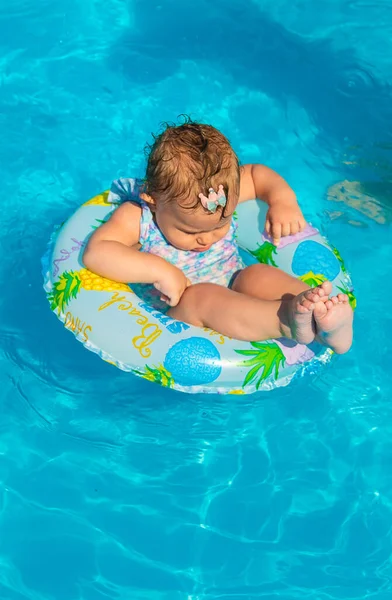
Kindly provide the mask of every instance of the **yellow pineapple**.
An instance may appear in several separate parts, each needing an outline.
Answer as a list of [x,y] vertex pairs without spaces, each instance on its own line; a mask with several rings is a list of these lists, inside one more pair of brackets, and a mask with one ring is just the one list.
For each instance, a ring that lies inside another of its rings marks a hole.
[[83,204],[83,206],[94,205],[99,205],[108,207],[111,206],[119,204],[119,202],[109,202],[108,200],[109,190],[107,190],[92,198]]
[[149,381],[160,384],[161,386],[170,388],[173,387],[174,381],[170,372],[161,364],[150,367],[147,365],[145,365],[144,371],[134,370],[134,373]]
[[98,291],[117,292],[121,291],[132,292],[131,288],[126,284],[113,281],[100,276],[84,268],[78,271],[65,271],[54,284],[52,290],[48,295],[52,310],[58,310],[59,315],[71,300],[76,298],[81,289],[89,291]]

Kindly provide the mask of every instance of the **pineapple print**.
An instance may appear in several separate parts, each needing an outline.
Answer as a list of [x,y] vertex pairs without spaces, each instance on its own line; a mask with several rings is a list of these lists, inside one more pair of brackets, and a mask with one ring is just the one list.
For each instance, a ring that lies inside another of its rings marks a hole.
[[119,204],[119,202],[109,202],[108,200],[109,190],[106,191],[92,198],[83,204],[83,206],[94,205],[99,205],[108,207],[115,206]]
[[255,250],[249,252],[259,261],[257,262],[277,267],[276,263],[273,256],[277,254],[276,246],[271,243],[266,241]]
[[299,277],[300,280],[310,287],[316,287],[320,285],[325,281],[326,281],[326,277],[325,276],[321,274],[316,274],[312,272],[314,271],[309,271],[309,272]]
[[246,350],[236,350],[237,353],[248,358],[239,363],[238,366],[249,367],[249,370],[243,382],[243,387],[252,383],[256,383],[256,389],[259,390],[260,386],[269,376],[273,375],[275,379],[278,379],[280,367],[284,366],[286,358],[278,344],[274,343],[269,343],[251,342],[252,349]]
[[95,274],[84,268],[79,271],[65,271],[54,284],[52,290],[48,295],[49,302],[52,310],[57,310],[59,315],[71,300],[76,298],[81,289],[96,291],[116,292],[120,291],[133,292],[127,284],[115,282]]
[[157,366],[150,367],[147,365],[145,365],[145,371],[139,371],[135,370],[134,373],[149,381],[156,383],[164,387],[168,387],[169,388],[173,387],[174,381],[172,376],[170,372],[161,364]]
[[305,240],[298,245],[294,253],[291,267],[293,273],[307,283],[309,282],[304,279],[314,275],[317,277],[321,276],[325,279],[332,281],[338,276],[341,270],[341,265],[334,253],[327,247],[318,241],[310,240]]

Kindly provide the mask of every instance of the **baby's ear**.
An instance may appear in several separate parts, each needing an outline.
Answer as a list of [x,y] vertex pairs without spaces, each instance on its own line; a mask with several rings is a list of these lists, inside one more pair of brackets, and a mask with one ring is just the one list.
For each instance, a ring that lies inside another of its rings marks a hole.
[[156,206],[155,200],[149,195],[143,192],[143,193],[140,194],[140,198],[149,205],[151,210],[154,210]]

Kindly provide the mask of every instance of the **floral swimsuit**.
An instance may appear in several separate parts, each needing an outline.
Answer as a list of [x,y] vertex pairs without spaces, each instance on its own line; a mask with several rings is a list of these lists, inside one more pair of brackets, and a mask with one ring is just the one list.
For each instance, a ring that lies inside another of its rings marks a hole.
[[[139,204],[141,208],[140,234],[139,241],[141,246],[140,251],[160,256],[181,270],[192,284],[206,282],[218,284],[229,288],[234,277],[245,266],[240,256],[236,238],[237,226],[233,218],[227,235],[204,252],[198,253],[192,251],[180,250],[169,244],[155,223],[152,213],[147,203],[140,198],[141,180],[125,178],[113,181],[108,199],[109,202],[118,202],[131,201]],[[160,293],[150,284],[133,284],[132,287],[137,294],[161,310],[168,310],[167,305],[159,300]]]

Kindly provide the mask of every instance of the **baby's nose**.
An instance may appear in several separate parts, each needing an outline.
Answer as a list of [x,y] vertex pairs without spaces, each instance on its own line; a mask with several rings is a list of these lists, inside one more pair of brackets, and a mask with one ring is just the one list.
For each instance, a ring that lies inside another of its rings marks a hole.
[[213,234],[211,233],[202,233],[204,234],[200,234],[197,239],[197,243],[201,245],[199,246],[207,246],[213,243]]

